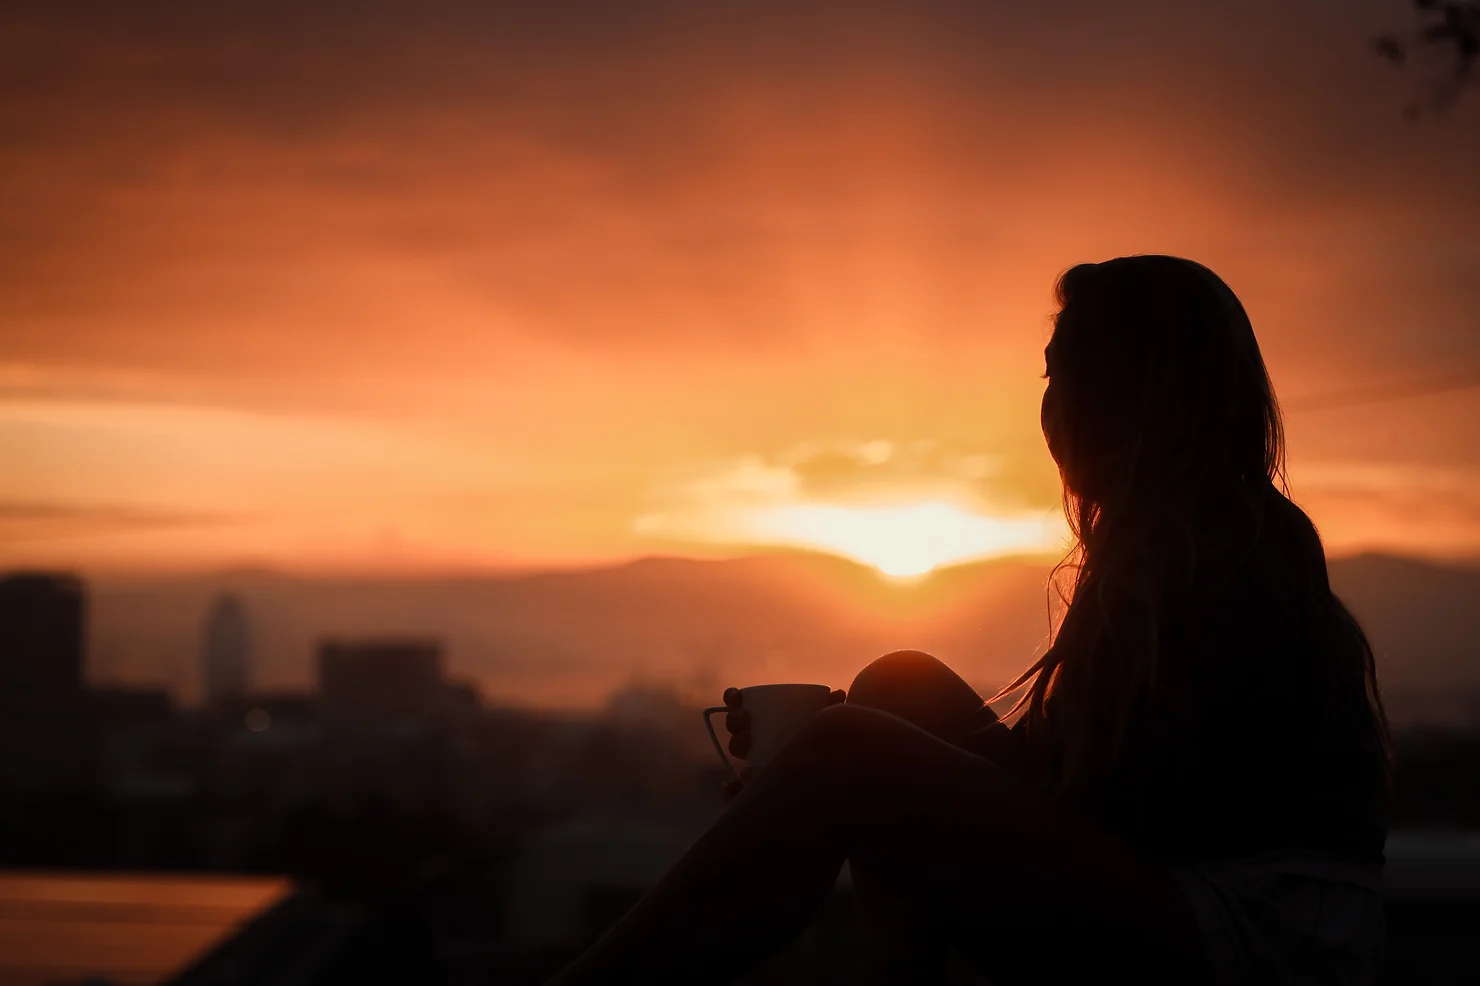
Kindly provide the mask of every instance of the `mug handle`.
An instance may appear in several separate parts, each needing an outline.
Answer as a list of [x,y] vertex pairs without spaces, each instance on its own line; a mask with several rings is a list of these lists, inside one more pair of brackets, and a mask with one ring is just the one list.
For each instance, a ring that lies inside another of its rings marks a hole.
[[702,713],[706,729],[713,744],[722,761],[739,777],[739,770],[727,756],[718,739],[711,718],[715,714],[730,711],[729,707],[723,705],[704,709]]

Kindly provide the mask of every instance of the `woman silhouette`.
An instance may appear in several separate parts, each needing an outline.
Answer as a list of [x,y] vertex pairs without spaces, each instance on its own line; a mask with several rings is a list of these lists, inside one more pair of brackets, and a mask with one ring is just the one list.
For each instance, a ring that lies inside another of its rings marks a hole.
[[[975,956],[994,982],[1083,982],[1120,971],[1141,982],[1368,983],[1375,977],[1382,932],[1378,881],[1384,856],[1387,735],[1370,645],[1329,584],[1322,545],[1308,517],[1283,494],[1283,436],[1279,412],[1248,316],[1231,290],[1206,267],[1171,256],[1135,256],[1073,267],[1058,282],[1059,309],[1047,351],[1041,425],[1063,481],[1066,512],[1075,535],[1070,602],[1047,652],[1001,694],[1022,691],[1008,727],[946,666],[919,651],[888,654],[860,672],[843,702],[821,712],[745,788],[675,867],[618,925],[556,980],[560,983],[725,981],[772,953],[805,926],[849,860],[868,929],[863,967],[874,982],[925,982],[940,976],[948,946]],[[747,752],[747,716],[734,689],[726,693],[734,753]]]

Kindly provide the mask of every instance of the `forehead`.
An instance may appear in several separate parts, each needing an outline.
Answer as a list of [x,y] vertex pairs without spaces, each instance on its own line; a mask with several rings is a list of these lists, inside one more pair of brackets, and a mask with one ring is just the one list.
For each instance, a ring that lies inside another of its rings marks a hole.
[[1065,369],[1070,363],[1081,363],[1086,355],[1080,352],[1081,346],[1079,335],[1064,324],[1064,319],[1055,319],[1054,329],[1043,350],[1046,371],[1050,373]]
[[1080,312],[1071,312],[1067,305],[1056,313],[1052,320],[1052,331],[1044,350],[1045,359],[1056,357],[1061,358],[1072,356],[1084,345],[1083,316]]
[[1043,351],[1045,360],[1051,360],[1055,353],[1062,348],[1061,333],[1056,330],[1050,338]]

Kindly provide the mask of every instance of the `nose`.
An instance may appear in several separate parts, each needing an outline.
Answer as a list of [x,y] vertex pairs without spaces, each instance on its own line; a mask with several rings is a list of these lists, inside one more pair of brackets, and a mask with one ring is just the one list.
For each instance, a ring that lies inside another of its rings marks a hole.
[[1050,452],[1056,462],[1061,462],[1058,447],[1060,415],[1059,395],[1051,379],[1043,393],[1040,411],[1040,424]]

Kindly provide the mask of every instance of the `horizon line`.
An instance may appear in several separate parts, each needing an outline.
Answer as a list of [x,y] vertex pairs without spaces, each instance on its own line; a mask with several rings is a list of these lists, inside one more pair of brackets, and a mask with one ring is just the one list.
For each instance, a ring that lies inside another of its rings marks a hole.
[[[925,583],[937,575],[973,568],[1005,564],[1041,564],[1049,567],[1063,557],[1055,552],[1019,552],[942,565],[918,576],[893,577],[864,562],[826,551],[779,547],[731,554],[693,554],[658,552],[579,562],[536,562],[501,565],[395,569],[383,568],[250,564],[165,567],[18,565],[0,568],[0,578],[26,574],[68,574],[86,579],[119,580],[150,579],[169,580],[259,578],[287,581],[341,581],[412,582],[467,580],[508,580],[613,571],[649,563],[728,564],[750,561],[785,559],[807,559],[849,567],[874,574],[884,583],[905,586]],[[1480,569],[1480,555],[1441,556],[1376,547],[1327,554],[1328,562],[1383,558],[1458,570]]]

